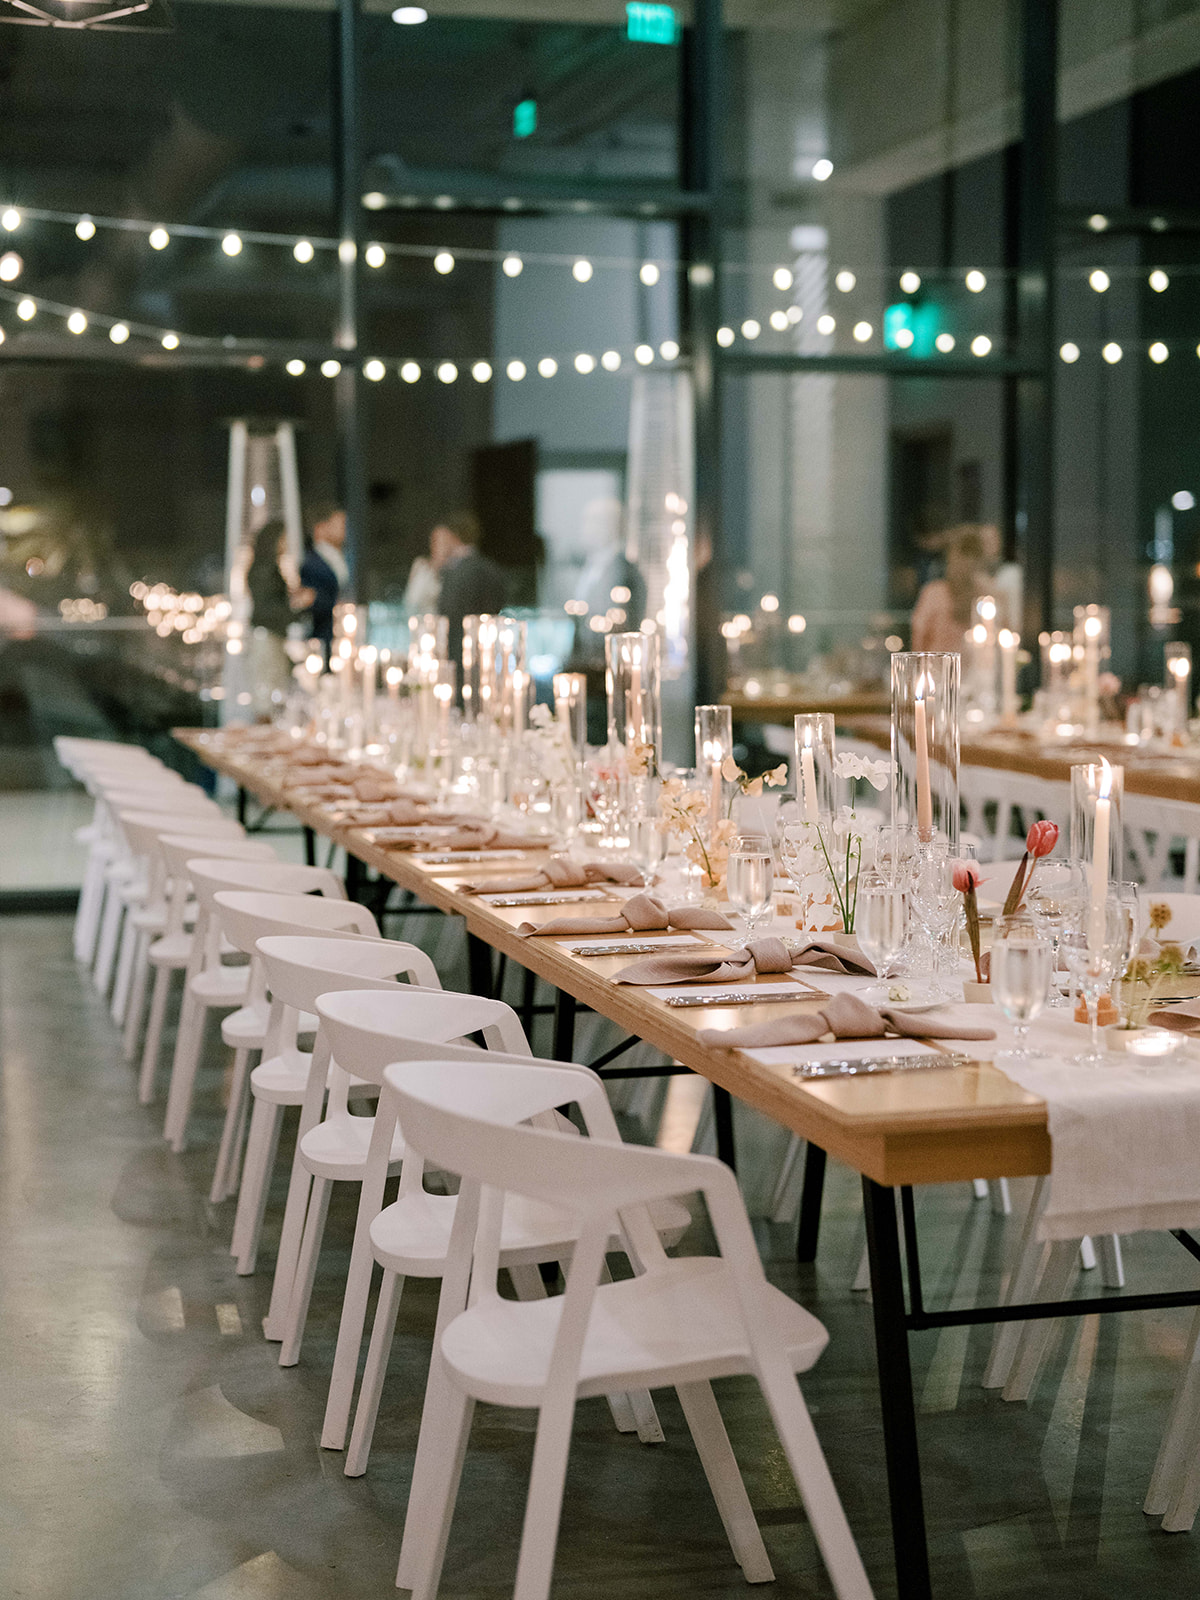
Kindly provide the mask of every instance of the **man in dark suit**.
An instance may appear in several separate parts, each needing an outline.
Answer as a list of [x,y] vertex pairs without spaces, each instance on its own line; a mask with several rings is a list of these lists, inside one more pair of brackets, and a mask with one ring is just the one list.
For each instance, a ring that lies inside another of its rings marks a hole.
[[333,637],[334,608],[342,592],[348,587],[349,573],[343,552],[346,535],[345,511],[329,502],[318,509],[311,524],[312,542],[303,559],[300,570],[301,585],[312,593],[311,608],[311,637],[320,640],[328,667]]
[[430,541],[430,560],[441,581],[438,612],[448,618],[448,658],[461,668],[463,619],[468,615],[495,614],[503,609],[507,580],[503,569],[479,552],[480,526],[473,513],[462,513],[442,521],[433,529]]

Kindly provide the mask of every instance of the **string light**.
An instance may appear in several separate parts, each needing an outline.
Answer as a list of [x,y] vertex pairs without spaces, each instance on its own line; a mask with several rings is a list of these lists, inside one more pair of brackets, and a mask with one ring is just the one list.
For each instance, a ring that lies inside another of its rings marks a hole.
[[741,326],[742,336],[749,340],[753,340],[759,337],[761,330],[761,325],[754,319],[747,319]]
[[594,269],[591,262],[583,257],[574,262],[572,269],[572,275],[580,284],[587,283],[592,278]]
[[545,378],[553,377],[557,373],[558,367],[556,360],[551,357],[544,357],[537,362],[537,370],[540,375]]
[[775,288],[781,292],[788,292],[794,285],[794,275],[788,267],[776,267],[772,275],[772,280]]
[[1157,293],[1162,293],[1168,288],[1170,280],[1166,272],[1156,269],[1150,273],[1148,281],[1150,288]]
[[899,282],[900,289],[907,294],[915,294],[921,287],[921,278],[915,271],[907,270],[900,275]]
[[343,239],[339,242],[337,252],[339,261],[348,266],[356,260],[357,250],[355,242],[351,239]]
[[955,347],[956,341],[953,335],[947,332],[942,332],[935,337],[935,347],[942,353],[947,354],[953,351]]
[[1068,341],[1061,346],[1059,354],[1063,362],[1067,364],[1073,364],[1078,361],[1081,352],[1078,345],[1073,342]]
[[772,329],[779,332],[783,332],[787,330],[789,326],[788,316],[784,310],[777,310],[771,312],[768,320]]
[[0,256],[0,281],[7,282],[12,282],[19,276],[23,268],[22,258],[15,251],[9,251]]
[[130,330],[127,324],[120,322],[113,324],[109,330],[109,339],[115,345],[123,344],[130,338]]
[[505,256],[501,264],[503,273],[510,278],[515,278],[521,274],[524,264],[520,256],[512,254]]
[[1108,290],[1111,281],[1107,272],[1102,269],[1098,268],[1090,272],[1088,280],[1091,287],[1096,293],[1103,293]]
[[161,341],[162,347],[168,350],[174,350],[178,348],[180,343],[178,335],[173,332],[168,332],[163,335]]
[[818,318],[816,326],[819,334],[827,336],[832,335],[836,329],[836,320],[831,314],[825,313]]
[[894,332],[893,341],[897,348],[904,349],[910,348],[916,339],[911,328],[901,327]]
[[341,372],[341,363],[335,359],[325,359],[321,364],[320,371],[322,375],[327,378],[334,378]]
[[8,207],[0,215],[0,226],[10,232],[17,230],[21,226],[22,215],[16,208]]
[[168,230],[160,226],[151,230],[148,237],[148,243],[155,251],[160,251],[166,248],[170,241],[170,236]]
[[735,340],[735,335],[733,329],[724,326],[717,329],[716,338],[718,345],[723,348],[727,348],[733,344]]
[[644,262],[639,270],[639,277],[642,284],[648,287],[652,287],[658,283],[660,278],[660,272],[658,266],[652,262]]
[[811,177],[818,182],[826,182],[833,172],[833,163],[826,158],[819,158],[813,165],[811,169]]
[[421,376],[421,369],[418,363],[410,360],[403,363],[398,371],[402,380],[409,384],[417,383]]
[[668,361],[673,361],[677,359],[680,353],[680,347],[674,340],[666,340],[661,343],[659,349],[659,353],[662,359]]
[[86,331],[88,324],[87,316],[80,310],[75,310],[67,317],[67,328],[73,335],[81,335]]
[[596,362],[594,357],[588,353],[582,352],[575,356],[574,363],[575,370],[582,375],[589,375],[595,370]]
[[302,359],[296,358],[292,358],[286,364],[286,370],[289,375],[296,377],[302,376],[306,370],[306,364]]
[[992,341],[987,335],[977,335],[971,342],[970,348],[973,355],[977,357],[984,357],[992,351]]
[[96,225],[90,217],[84,215],[75,225],[74,231],[77,237],[85,242],[93,238],[96,232]]
[[475,381],[481,384],[486,383],[491,380],[493,373],[491,365],[486,361],[481,360],[474,363],[471,369],[471,374]]
[[221,242],[221,248],[228,257],[235,257],[242,251],[243,245],[242,240],[238,234],[230,232],[224,235]]
[[839,292],[849,293],[855,288],[857,281],[856,275],[847,269],[842,269],[835,275],[835,285]]
[[436,377],[444,384],[450,385],[456,381],[458,374],[457,366],[453,362],[443,361],[436,369]]
[[964,282],[968,290],[973,293],[980,293],[986,288],[987,280],[984,272],[972,268],[965,276]]
[[453,271],[455,266],[455,258],[449,251],[440,251],[434,256],[433,265],[436,271],[442,275],[446,275]]
[[367,266],[374,269],[382,268],[386,263],[387,255],[383,246],[377,243],[367,245],[364,256]]
[[644,344],[640,344],[635,348],[634,355],[635,359],[639,365],[649,365],[654,360],[654,352],[651,346]]
[[298,263],[305,264],[309,263],[313,260],[315,252],[313,244],[306,238],[302,238],[295,243],[292,254]]
[[1123,352],[1121,346],[1115,342],[1110,342],[1105,344],[1101,352],[1103,359],[1112,366],[1122,359]]
[[386,366],[381,360],[371,359],[364,364],[363,371],[364,377],[373,382],[380,382],[386,375]]
[[506,375],[511,381],[518,382],[525,378],[527,371],[525,364],[519,360],[512,360],[507,364],[506,371]]
[[615,372],[621,369],[621,355],[617,350],[605,350],[601,357],[601,365],[607,372]]
[[1167,360],[1169,355],[1169,350],[1166,344],[1160,341],[1156,341],[1150,345],[1148,352],[1150,359],[1157,364],[1161,364]]
[[868,322],[864,321],[860,321],[854,327],[852,331],[852,335],[855,341],[862,343],[867,341],[871,338],[873,331],[872,325]]

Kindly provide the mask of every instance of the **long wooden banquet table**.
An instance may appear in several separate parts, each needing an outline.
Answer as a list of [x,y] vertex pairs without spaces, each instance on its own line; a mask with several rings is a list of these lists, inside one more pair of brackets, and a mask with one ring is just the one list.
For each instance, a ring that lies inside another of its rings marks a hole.
[[[898,1587],[901,1600],[923,1600],[932,1595],[909,1351],[909,1331],[1045,1316],[1197,1304],[1200,1295],[1186,1292],[947,1311],[924,1306],[912,1186],[950,1181],[1048,1174],[1052,1154],[1045,1105],[985,1059],[918,1073],[799,1081],[788,1068],[767,1066],[736,1049],[715,1048],[699,1038],[702,1029],[735,1027],[747,1019],[737,1007],[672,1008],[646,990],[611,982],[626,957],[585,958],[569,952],[570,940],[521,936],[515,930],[531,913],[528,906],[495,906],[461,890],[461,885],[537,863],[536,851],[497,860],[424,865],[410,852],[372,841],[372,829],[337,820],[336,805],[303,798],[283,785],[284,764],[218,732],[178,728],[176,740],[267,808],[290,811],[305,829],[344,846],[348,858],[447,914],[461,917],[476,950],[499,952],[556,987],[555,1057],[571,1060],[575,1006],[591,1009],[808,1141],[808,1161],[830,1153],[862,1176],[883,1428]],[[591,899],[552,906],[547,917],[604,912],[604,904]],[[806,1005],[806,1001],[755,1004],[754,1021]],[[485,990],[490,980],[490,955],[486,964],[472,962],[472,980]],[[903,1222],[903,1246],[897,1214],[897,1190]]]

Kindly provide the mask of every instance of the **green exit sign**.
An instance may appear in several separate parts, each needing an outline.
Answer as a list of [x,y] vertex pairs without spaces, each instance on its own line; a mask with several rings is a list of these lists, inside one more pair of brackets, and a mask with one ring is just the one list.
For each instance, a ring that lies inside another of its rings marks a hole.
[[649,3],[649,0],[629,0],[626,5],[627,23],[627,38],[632,41],[668,45],[676,44],[679,34],[678,20],[672,5]]
[[537,130],[538,112],[536,99],[528,98],[516,103],[513,114],[513,133],[516,138],[527,138]]

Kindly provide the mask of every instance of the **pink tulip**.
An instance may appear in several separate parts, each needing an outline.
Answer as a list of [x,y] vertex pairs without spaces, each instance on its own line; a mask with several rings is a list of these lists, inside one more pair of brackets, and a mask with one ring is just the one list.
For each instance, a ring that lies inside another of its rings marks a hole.
[[1048,855],[1055,847],[1059,834],[1058,824],[1049,820],[1042,820],[1033,823],[1029,830],[1026,843],[1026,851],[1035,859]]
[[982,875],[978,866],[970,862],[961,862],[954,867],[952,877],[953,887],[958,891],[964,893],[975,891],[982,881]]

